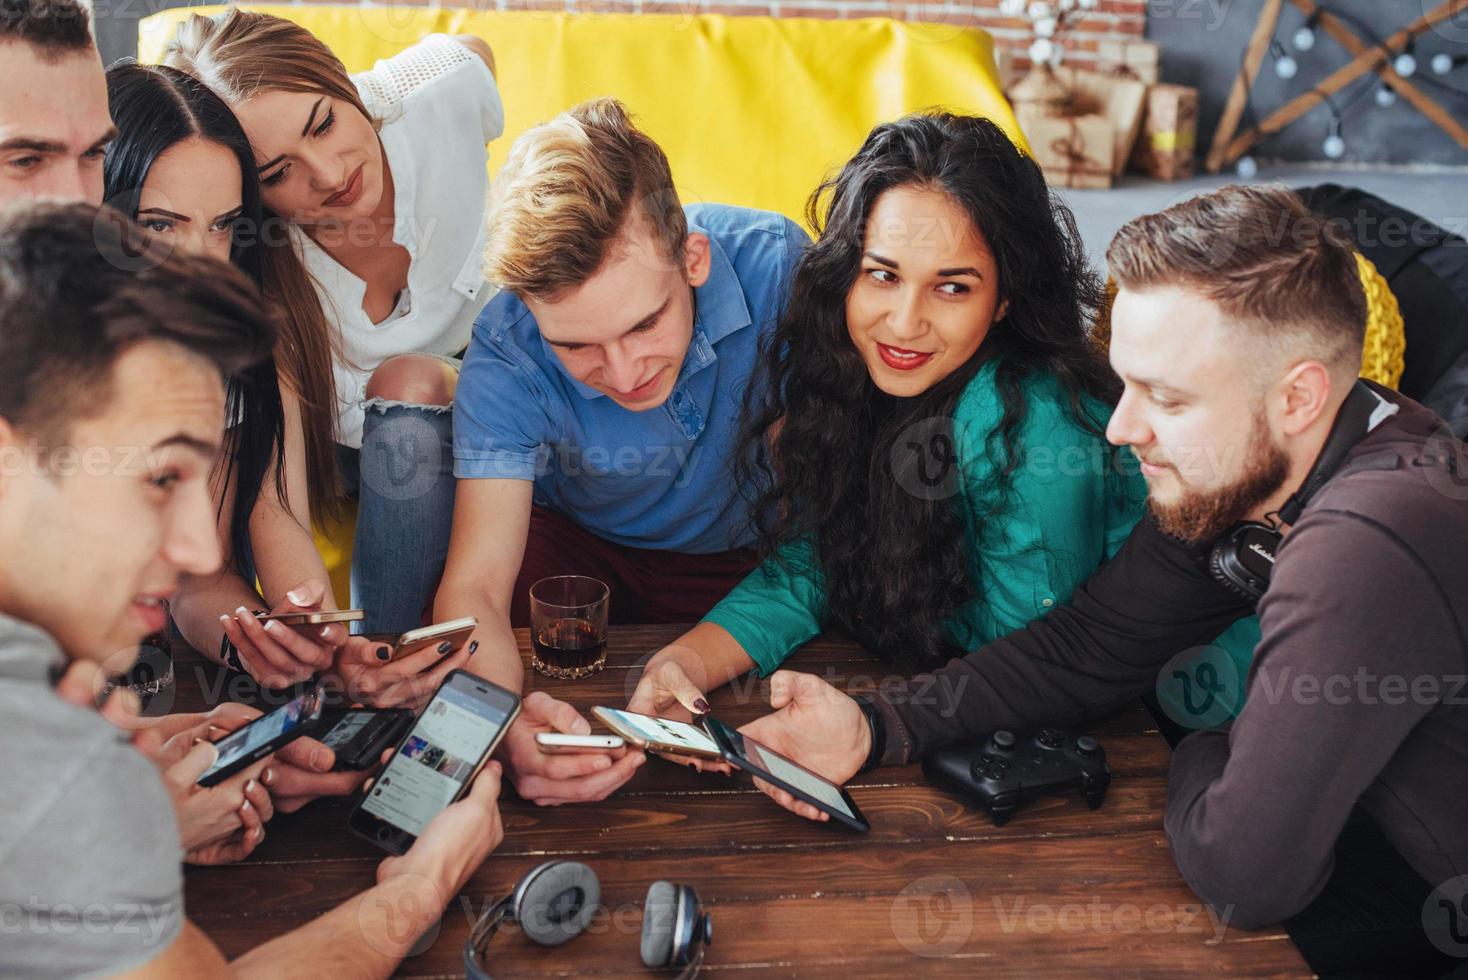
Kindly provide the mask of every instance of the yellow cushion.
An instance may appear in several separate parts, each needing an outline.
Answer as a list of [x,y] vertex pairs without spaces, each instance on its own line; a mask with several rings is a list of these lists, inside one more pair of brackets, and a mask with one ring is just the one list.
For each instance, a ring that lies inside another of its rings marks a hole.
[[[702,15],[601,15],[533,12],[478,12],[390,5],[365,7],[308,4],[297,6],[250,6],[300,23],[330,45],[351,72],[363,70],[432,32],[479,35],[493,47],[506,114],[506,134],[491,146],[491,175],[502,165],[510,143],[524,131],[589,98],[612,95],[626,102],[643,129],[666,150],[683,202],[715,202],[779,211],[802,223],[805,201],[820,182],[853,154],[873,126],[919,109],[936,106],[993,118],[1022,148],[1028,148],[997,80],[991,36],[979,30],[878,18],[843,20]],[[157,61],[176,24],[192,13],[214,14],[220,7],[175,8],[143,19],[139,32],[139,60]]]
[[[1396,390],[1404,371],[1405,339],[1404,323],[1397,301],[1388,284],[1370,260],[1356,252],[1358,272],[1368,305],[1368,314],[1360,376]],[[1108,279],[1103,307],[1098,318],[1093,337],[1103,350],[1109,348],[1111,307],[1117,292],[1116,281]]]

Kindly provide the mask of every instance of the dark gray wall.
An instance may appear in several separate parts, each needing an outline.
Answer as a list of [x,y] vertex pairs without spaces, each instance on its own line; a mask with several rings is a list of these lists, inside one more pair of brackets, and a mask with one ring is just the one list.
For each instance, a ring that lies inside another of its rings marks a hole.
[[[1202,152],[1206,152],[1262,7],[1262,0],[1149,0],[1147,37],[1162,46],[1163,80],[1201,89],[1199,137]],[[1377,108],[1372,92],[1359,92],[1367,84],[1360,80],[1335,99],[1351,103],[1342,116],[1347,149],[1343,162],[1468,164],[1468,152],[1399,97],[1393,109]],[[1274,72],[1272,59],[1267,59],[1250,97],[1254,118],[1260,120],[1291,98],[1307,90],[1351,59],[1336,41],[1318,30],[1315,47],[1309,52],[1295,51],[1290,40],[1305,18],[1287,2],[1276,36],[1300,66],[1293,81],[1280,80]],[[1428,59],[1437,52],[1468,53],[1468,18],[1461,17],[1423,36],[1417,47],[1419,86],[1459,120],[1468,120],[1468,64],[1444,78],[1430,74]],[[1322,105],[1258,147],[1260,156],[1297,161],[1325,160],[1321,146],[1328,132],[1331,111]],[[1436,5],[1441,0],[1325,0],[1322,6],[1355,16],[1383,39]],[[1452,96],[1421,80],[1426,75],[1464,92],[1464,96]]]
[[137,47],[137,24],[139,19],[168,7],[184,5],[176,0],[93,0],[94,26],[98,47],[104,64],[109,65],[119,58],[136,56]]

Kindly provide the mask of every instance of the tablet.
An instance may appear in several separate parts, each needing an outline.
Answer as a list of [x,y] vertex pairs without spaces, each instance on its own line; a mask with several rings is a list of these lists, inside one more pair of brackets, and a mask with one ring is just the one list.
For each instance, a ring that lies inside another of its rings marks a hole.
[[719,759],[722,755],[720,749],[704,731],[692,724],[605,707],[594,707],[591,714],[605,725],[634,745],[647,750],[710,759]]
[[746,771],[816,807],[847,826],[864,833],[869,831],[869,824],[845,789],[814,773],[769,748],[707,715],[703,720],[705,728],[718,746],[723,758],[736,767]]

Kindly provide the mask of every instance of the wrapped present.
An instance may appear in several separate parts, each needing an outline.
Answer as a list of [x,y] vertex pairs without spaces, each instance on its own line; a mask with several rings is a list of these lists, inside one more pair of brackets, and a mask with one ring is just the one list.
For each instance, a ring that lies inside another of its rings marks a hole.
[[1042,65],[1033,68],[1019,81],[1008,90],[1007,95],[1017,115],[1022,109],[1033,117],[1059,117],[1071,114],[1072,89],[1070,85],[1061,81],[1049,65]]
[[1160,49],[1157,44],[1144,41],[1128,41],[1104,40],[1097,43],[1097,56],[1098,70],[1103,74],[1139,81],[1149,86],[1160,82]]
[[1191,177],[1194,172],[1196,149],[1199,93],[1197,89],[1185,86],[1163,84],[1153,86],[1148,90],[1143,125],[1130,162],[1133,169],[1158,179],[1171,181]]
[[1147,86],[1139,81],[1111,76],[1092,71],[1063,67],[1056,70],[1056,76],[1070,91],[1071,95],[1065,116],[1102,115],[1111,123],[1113,129],[1112,176],[1120,176],[1124,171],[1141,128]]
[[1051,185],[1078,188],[1110,188],[1112,181],[1115,148],[1114,129],[1110,120],[1099,114],[1064,117],[1047,116],[1021,107],[1016,114],[1037,162]]

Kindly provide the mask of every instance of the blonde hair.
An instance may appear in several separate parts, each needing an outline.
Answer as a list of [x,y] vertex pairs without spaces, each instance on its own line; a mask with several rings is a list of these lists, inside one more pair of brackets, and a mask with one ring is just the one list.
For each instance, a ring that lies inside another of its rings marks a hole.
[[586,281],[601,267],[634,209],[650,221],[671,262],[680,263],[688,233],[686,219],[672,180],[667,156],[655,142],[635,127],[623,103],[610,97],[584,103],[525,133],[515,142],[490,194],[485,275],[488,281],[519,295],[549,300]]

